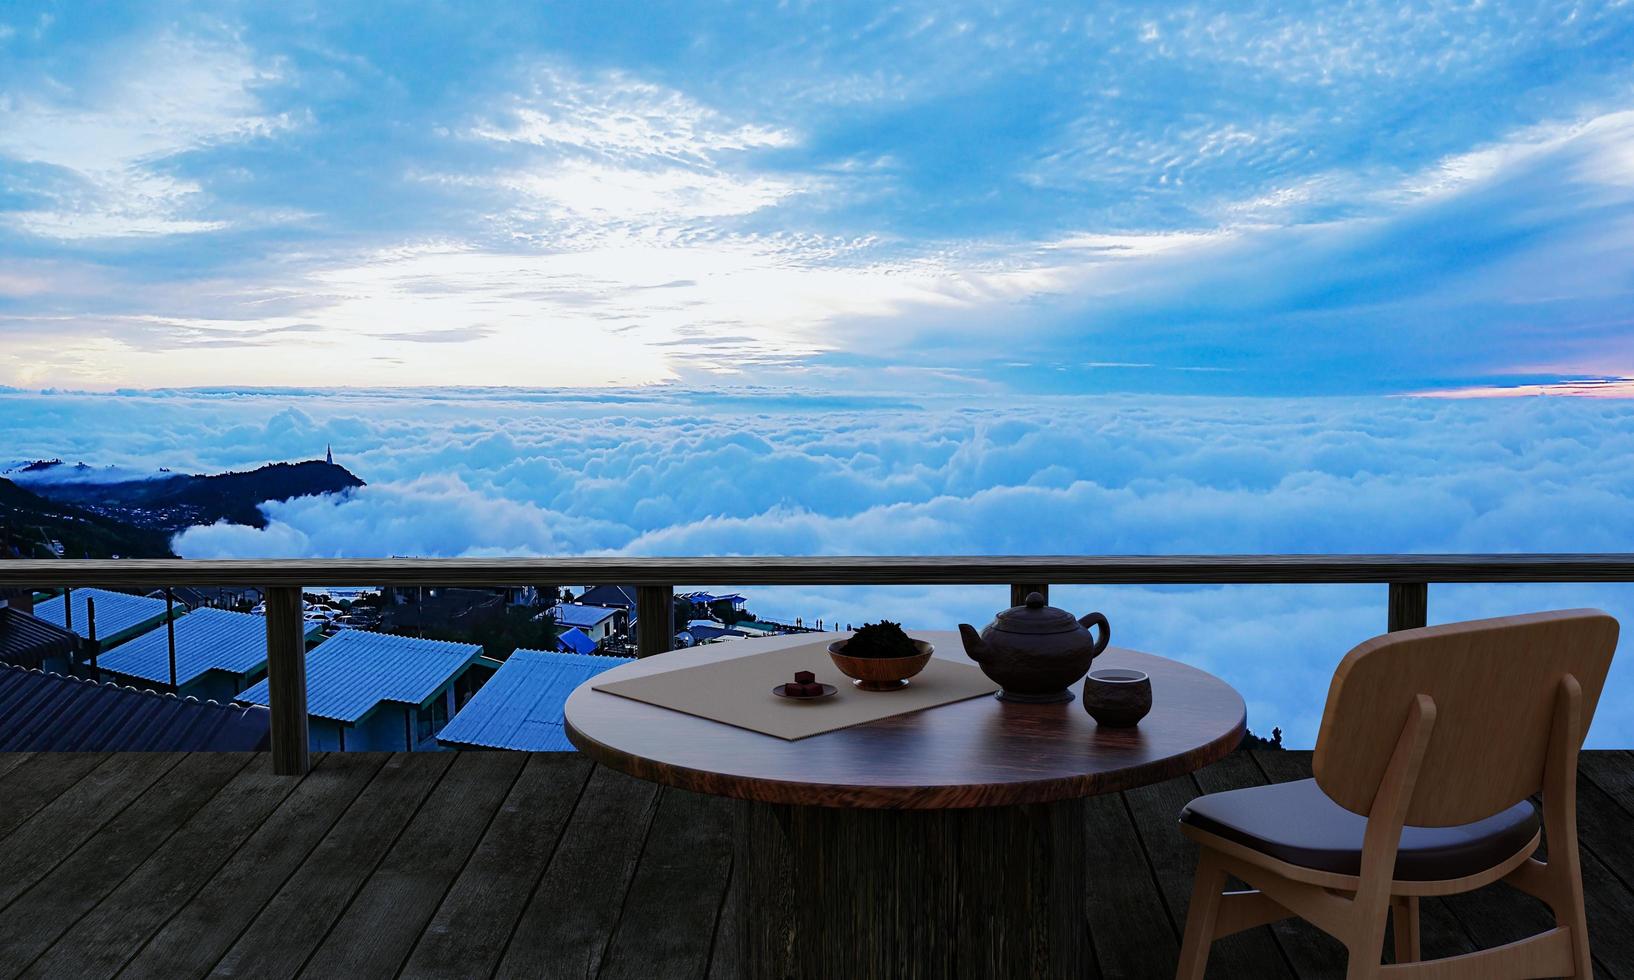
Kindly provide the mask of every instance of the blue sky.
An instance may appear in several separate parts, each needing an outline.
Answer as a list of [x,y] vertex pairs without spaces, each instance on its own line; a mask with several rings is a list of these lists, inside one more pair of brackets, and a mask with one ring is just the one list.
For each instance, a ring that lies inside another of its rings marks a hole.
[[1634,392],[1634,277],[1634,5],[1232,5],[680,4],[430,4],[21,4],[0,9],[0,385],[94,389],[216,385],[593,385],[782,383],[810,390],[1249,394]]

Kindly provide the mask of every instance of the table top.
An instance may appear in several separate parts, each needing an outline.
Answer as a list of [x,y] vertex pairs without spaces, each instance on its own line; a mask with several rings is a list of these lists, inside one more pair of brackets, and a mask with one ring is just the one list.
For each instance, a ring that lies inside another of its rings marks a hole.
[[[1016,704],[985,696],[868,723],[792,742],[591,689],[593,684],[759,653],[813,641],[811,633],[709,645],[662,654],[605,671],[571,693],[564,709],[568,739],[596,762],[644,779],[697,792],[773,803],[863,808],[939,809],[1036,803],[1122,791],[1187,773],[1225,756],[1239,744],[1245,731],[1245,705],[1239,694],[1219,678],[1178,661],[1111,646],[1094,662],[1094,668],[1131,667],[1151,675],[1154,709],[1135,729],[1099,728],[1078,699],[1064,704]],[[957,633],[912,631],[935,646],[937,656],[968,663]]]

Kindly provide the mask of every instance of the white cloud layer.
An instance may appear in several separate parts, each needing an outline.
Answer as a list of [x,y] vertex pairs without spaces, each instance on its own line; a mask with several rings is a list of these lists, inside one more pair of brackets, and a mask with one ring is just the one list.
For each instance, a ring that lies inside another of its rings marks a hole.
[[179,154],[211,145],[268,135],[291,125],[287,118],[265,112],[255,90],[277,79],[275,70],[256,65],[250,52],[237,42],[166,33],[142,42],[134,40],[98,70],[82,77],[0,97],[0,155],[47,168],[35,188],[53,202],[48,207],[10,212],[6,217],[27,233],[60,240],[195,233],[222,229],[225,221],[199,216],[200,184],[167,172],[167,162]]
[[[325,444],[371,485],[345,498],[312,498],[267,506],[266,530],[222,526],[189,530],[175,544],[188,557],[642,554],[974,554],[1320,552],[1634,551],[1634,403],[1586,400],[1041,398],[982,408],[963,399],[899,400],[761,389],[705,391],[654,388],[617,391],[254,392],[0,395],[0,418],[11,437],[3,457],[59,456],[100,465],[204,471],[319,455]],[[1384,586],[1244,587],[1214,588],[1060,588],[1056,600],[1080,613],[1097,607],[1111,616],[1118,641],[1215,669],[1246,694],[1256,731],[1280,724],[1297,744],[1310,744],[1328,676],[1345,649],[1383,627]],[[1002,599],[1002,589],[975,588],[753,589],[756,612],[845,623],[890,615],[926,629],[984,620]],[[1436,586],[1431,593],[1432,620],[1598,604],[1634,625],[1634,585]],[[1620,746],[1634,741],[1634,669],[1623,658],[1601,707],[1592,742]]]

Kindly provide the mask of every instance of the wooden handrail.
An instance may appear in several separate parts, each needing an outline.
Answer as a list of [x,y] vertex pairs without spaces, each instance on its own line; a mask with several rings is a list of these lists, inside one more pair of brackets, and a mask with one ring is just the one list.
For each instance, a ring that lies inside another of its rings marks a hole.
[[549,583],[630,585],[638,588],[637,650],[643,657],[671,649],[673,589],[678,584],[759,585],[1009,585],[1012,604],[1036,590],[1048,595],[1049,585],[1389,584],[1387,628],[1392,631],[1426,625],[1429,583],[1634,582],[1634,554],[1614,554],[1027,556],[595,557],[591,558],[190,560],[184,559],[47,560],[0,560],[0,587],[66,588],[92,586],[156,588],[183,585],[256,587],[267,590],[269,671],[274,771],[302,775],[308,767],[308,727],[304,724],[305,660],[299,589],[306,586],[497,586]]
[[170,585],[254,586],[403,586],[524,585],[542,582],[670,586],[685,583],[766,585],[1009,584],[1249,584],[1580,582],[1634,581],[1634,553],[1611,554],[1233,555],[1113,556],[995,556],[620,557],[451,559],[435,558],[234,560],[149,559],[0,561],[0,586],[73,587],[90,585],[158,588]]

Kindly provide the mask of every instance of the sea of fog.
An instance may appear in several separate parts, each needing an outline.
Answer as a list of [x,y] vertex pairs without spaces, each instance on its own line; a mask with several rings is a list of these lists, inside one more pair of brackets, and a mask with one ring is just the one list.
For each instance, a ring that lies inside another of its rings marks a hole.
[[[1439,400],[1404,398],[1272,400],[1120,396],[1025,398],[1012,396],[842,397],[785,391],[653,388],[623,391],[417,390],[369,391],[189,391],[100,394],[0,392],[1,460],[59,457],[123,471],[217,471],[322,456],[325,448],[370,485],[342,498],[308,498],[267,506],[268,528],[198,527],[179,535],[174,548],[185,557],[577,555],[581,554],[708,555],[1634,551],[1634,401],[1573,399]],[[1097,608],[1111,617],[1116,643],[1180,658],[1222,675],[1244,693],[1255,732],[1282,727],[1291,746],[1311,745],[1331,670],[1347,648],[1384,628],[1385,586],[1058,587],[1051,600],[1079,614]],[[923,629],[984,622],[1008,597],[1003,588],[850,588],[748,589],[756,614],[844,623],[889,617]],[[1634,628],[1634,585],[1433,586],[1431,622],[1550,608],[1599,605]],[[1625,651],[1602,701],[1591,745],[1634,746],[1634,652]]]

